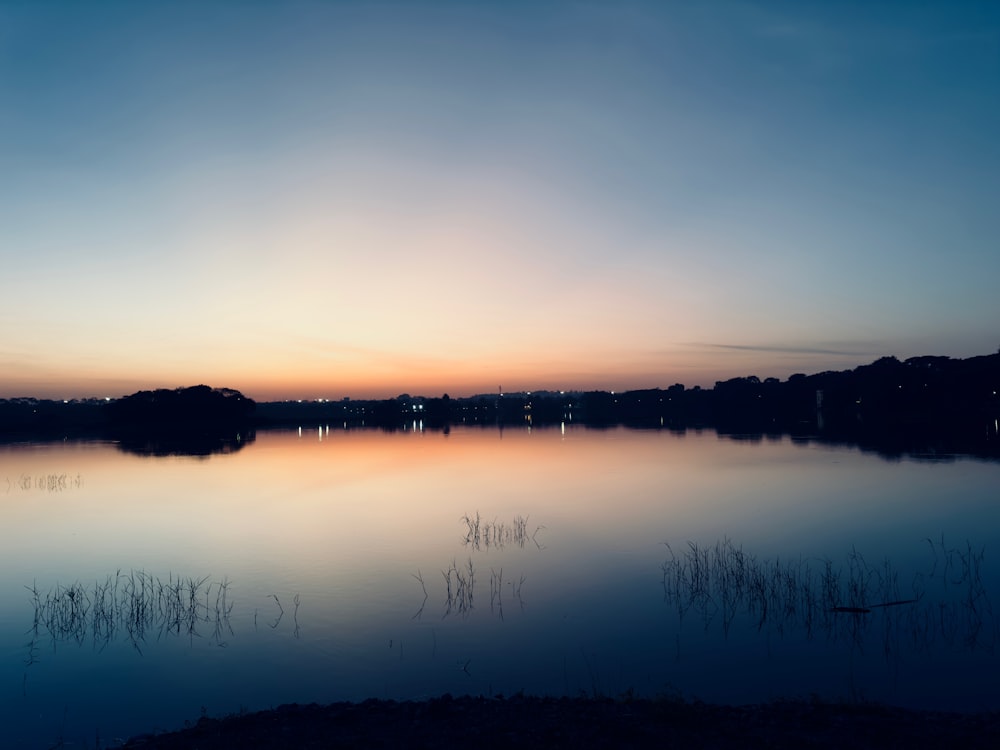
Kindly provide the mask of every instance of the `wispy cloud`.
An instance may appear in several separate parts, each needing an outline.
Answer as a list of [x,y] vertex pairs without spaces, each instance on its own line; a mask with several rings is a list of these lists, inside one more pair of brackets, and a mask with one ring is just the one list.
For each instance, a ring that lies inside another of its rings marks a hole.
[[872,351],[865,351],[834,349],[800,346],[758,345],[744,345],[697,342],[689,345],[701,348],[741,351],[795,354],[810,354],[832,356],[858,357],[871,355]]

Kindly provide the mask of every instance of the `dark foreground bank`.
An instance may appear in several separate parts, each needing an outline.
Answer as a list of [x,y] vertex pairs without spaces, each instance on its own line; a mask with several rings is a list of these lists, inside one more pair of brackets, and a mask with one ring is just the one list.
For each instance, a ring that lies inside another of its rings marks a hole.
[[610,747],[619,748],[828,748],[1000,748],[1000,713],[956,714],[910,711],[882,706],[789,702],[737,707],[719,706],[670,700],[612,700],[577,698],[481,698],[445,696],[422,702],[367,701],[359,704],[289,705],[273,710],[218,719],[203,718],[182,731],[131,738],[124,747],[145,750],[192,750],[302,748],[495,748]]

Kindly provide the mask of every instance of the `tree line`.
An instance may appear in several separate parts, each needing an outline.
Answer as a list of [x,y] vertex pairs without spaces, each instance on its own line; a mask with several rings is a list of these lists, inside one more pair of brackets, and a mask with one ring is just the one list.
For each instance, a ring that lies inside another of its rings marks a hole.
[[674,386],[626,391],[548,391],[484,394],[461,398],[402,395],[389,399],[255,402],[238,391],[201,385],[170,390],[141,391],[120,399],[94,399],[65,402],[28,398],[0,400],[0,434],[58,438],[67,435],[130,435],[150,431],[171,432],[313,424],[404,429],[413,424],[433,429],[457,424],[544,425],[568,423],[599,427],[619,425],[670,429],[709,428],[730,434],[761,434],[824,435],[828,438],[862,443],[867,436],[929,439],[945,435],[966,435],[977,440],[992,439],[995,450],[1000,407],[1000,353],[961,359],[926,355],[902,360],[889,356],[850,370],[791,375],[786,381],[749,375],[716,382],[713,388]]

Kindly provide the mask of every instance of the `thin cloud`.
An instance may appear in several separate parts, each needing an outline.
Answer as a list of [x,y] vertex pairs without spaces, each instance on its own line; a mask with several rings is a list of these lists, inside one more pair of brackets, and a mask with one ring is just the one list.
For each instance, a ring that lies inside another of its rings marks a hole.
[[833,356],[849,356],[854,357],[869,356],[873,353],[866,351],[853,351],[796,346],[741,345],[708,343],[696,343],[692,346],[711,349],[791,354],[809,354]]

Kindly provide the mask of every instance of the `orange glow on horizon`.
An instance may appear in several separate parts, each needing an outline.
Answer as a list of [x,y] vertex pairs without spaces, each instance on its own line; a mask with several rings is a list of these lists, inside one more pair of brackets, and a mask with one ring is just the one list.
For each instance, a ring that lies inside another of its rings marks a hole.
[[589,367],[576,368],[549,363],[520,367],[500,362],[482,365],[458,361],[438,367],[402,358],[398,364],[367,370],[363,367],[326,368],[314,363],[297,367],[278,362],[270,368],[258,366],[161,368],[154,374],[137,367],[110,377],[93,370],[76,378],[14,377],[0,383],[0,398],[29,397],[58,399],[120,397],[141,390],[184,387],[199,384],[236,389],[256,401],[367,399],[394,398],[401,394],[435,397],[447,394],[454,398],[495,393],[499,386],[506,392],[540,391],[621,391],[658,388],[664,389],[678,383],[691,387],[712,388],[717,381],[750,375],[785,379],[797,372],[813,373],[826,369],[848,369],[872,361],[861,357],[833,367],[815,357],[774,356],[766,358],[739,353],[686,359],[683,365],[656,367],[647,362],[594,363]]

